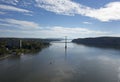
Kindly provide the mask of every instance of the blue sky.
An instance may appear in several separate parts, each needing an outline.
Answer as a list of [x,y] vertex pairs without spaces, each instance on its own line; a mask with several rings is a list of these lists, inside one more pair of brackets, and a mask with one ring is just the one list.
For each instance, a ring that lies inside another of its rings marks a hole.
[[70,38],[92,37],[105,36],[115,36],[119,37],[120,35],[120,0],[0,0],[0,37],[17,37],[40,38],[61,38],[65,36],[67,36]]

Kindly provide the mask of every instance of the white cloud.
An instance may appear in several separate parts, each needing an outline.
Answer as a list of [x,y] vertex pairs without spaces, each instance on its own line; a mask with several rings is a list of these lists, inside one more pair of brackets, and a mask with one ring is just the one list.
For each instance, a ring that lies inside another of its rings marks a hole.
[[[101,21],[105,22],[113,20],[120,20],[120,1],[115,2],[111,2],[105,5],[104,6],[97,9],[86,6],[76,2],[72,0],[30,0],[28,1],[24,0],[26,1],[14,0],[0,0],[3,2],[9,4],[16,5],[20,4],[19,5],[24,7],[31,6],[33,6],[30,4],[36,5],[41,8],[45,9],[45,10],[53,12],[57,14],[72,16],[76,15],[76,14],[89,17],[97,19]],[[0,9],[8,10],[12,11],[25,12],[31,12],[31,11],[24,9],[14,7],[16,6],[0,5]]]
[[85,22],[82,23],[84,24],[93,24],[90,22],[85,21]]
[[1,12],[0,10],[0,14],[6,14],[6,12]]
[[79,14],[85,16],[86,16],[97,19],[104,22],[106,21],[115,20],[120,20],[120,2],[112,2],[105,5],[105,6],[98,9],[91,8],[75,2],[71,0],[34,0],[37,2],[37,6],[41,8],[44,8],[45,10],[53,12],[58,14],[67,15],[74,16],[72,15]]
[[[24,23],[20,21],[15,22],[17,21],[15,20],[13,21],[13,18],[12,20],[8,20],[6,21],[11,21],[13,22],[10,22],[11,27],[14,21],[14,25],[19,24],[18,22],[20,22],[21,27],[24,27],[23,29],[20,30],[15,31],[17,30],[16,29],[11,31],[10,30],[3,30],[3,32],[6,32],[7,31],[8,35],[10,31],[12,33],[17,33],[15,32],[19,33],[18,36],[21,32],[22,35],[22,33],[26,33],[27,34],[23,36],[25,37],[29,37],[27,36],[32,37],[41,38],[45,38],[50,37],[48,38],[52,37],[54,38],[58,37],[56,38],[61,38],[65,36],[69,36],[67,37],[72,38],[87,37],[92,37],[92,36],[96,37],[97,36],[107,35],[111,34],[108,32],[100,31],[92,30],[84,28],[78,27],[71,27],[73,28],[67,27],[56,26],[48,27],[38,27],[42,29],[35,28],[27,30],[28,29],[24,29],[25,27],[25,26],[29,26],[28,25],[31,26],[29,23],[30,23],[32,22],[27,23],[29,22],[25,23],[27,22]],[[0,24],[1,25],[5,26],[9,26],[9,24]],[[33,25],[32,26],[36,26],[36,24],[31,24]],[[27,25],[24,26],[21,25],[25,24]],[[15,34],[14,37],[16,36]]]
[[32,16],[33,16],[33,14],[27,13],[23,15]]
[[71,27],[73,28],[67,27],[65,27],[55,26],[47,30],[41,30],[42,33],[47,36],[49,35],[53,37],[60,36],[58,37],[62,36],[60,37],[67,36],[71,38],[85,37],[92,36],[96,36],[105,35],[109,34],[109,32],[105,32],[92,30],[84,28],[76,27]]
[[102,21],[106,21],[115,20],[120,20],[120,5],[119,7],[120,3],[120,2],[112,2],[110,3],[106,5],[104,5],[106,6],[99,9],[90,10],[89,13],[85,13],[86,16],[92,17]]
[[21,0],[2,0],[0,1],[8,4],[17,5],[17,3]]
[[0,2],[5,3],[10,5],[14,5],[25,6],[23,7],[33,4],[34,0],[0,0]]
[[21,12],[26,13],[30,13],[33,12],[25,9],[14,7],[16,6],[4,5],[0,4],[0,9],[4,10],[13,11]]
[[11,19],[5,18],[7,19],[0,19],[0,20],[2,23],[0,25],[3,26],[12,27],[10,26],[17,27],[23,29],[30,29],[39,28],[40,27],[39,24],[38,24],[34,22],[21,20]]
[[[85,28],[79,27],[68,27],[56,26],[46,27],[42,27],[38,24],[34,22],[31,21],[21,20],[7,18],[5,19],[0,19],[1,33],[3,33],[3,34],[7,32],[7,33],[9,37],[9,33],[16,33],[16,35],[12,35],[12,37],[15,37],[17,34],[18,36],[22,35],[23,32],[25,34],[24,37],[34,37],[38,38],[42,37],[43,38],[52,37],[56,38],[54,37],[61,37],[59,38],[66,36],[68,36],[70,38],[87,37],[89,37],[93,36],[91,37],[96,36],[94,37],[99,36],[110,35],[110,32],[99,31]],[[1,29],[5,28],[4,29],[4,30]]]
[[77,14],[77,12],[79,8],[79,4],[73,2],[69,0],[36,0],[38,7],[40,7],[52,12],[54,12],[58,14],[70,15],[74,15],[76,12]]

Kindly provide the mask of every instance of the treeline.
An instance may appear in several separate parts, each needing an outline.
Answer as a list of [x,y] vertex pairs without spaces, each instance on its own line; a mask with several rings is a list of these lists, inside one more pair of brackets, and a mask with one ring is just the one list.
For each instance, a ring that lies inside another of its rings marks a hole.
[[54,40],[46,39],[34,39],[26,38],[28,39],[22,38],[0,38],[0,55],[15,54],[24,53],[28,53],[34,51],[39,51],[43,49],[44,48],[49,46],[51,41],[52,41]]
[[120,37],[98,37],[94,38],[80,38],[72,40],[72,42],[80,44],[82,44],[90,46],[102,47],[111,48],[116,48],[120,49]]

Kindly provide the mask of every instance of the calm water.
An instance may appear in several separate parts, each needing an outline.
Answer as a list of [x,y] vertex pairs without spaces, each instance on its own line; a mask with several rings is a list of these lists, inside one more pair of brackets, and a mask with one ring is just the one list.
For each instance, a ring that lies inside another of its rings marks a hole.
[[68,47],[66,50],[64,47],[64,43],[52,43],[52,45],[38,53],[32,54],[27,54],[20,56],[16,56],[10,57],[6,59],[2,60],[0,60],[0,82],[120,82],[120,50],[105,49],[103,48],[88,47],[83,45],[79,45],[72,43],[68,43]]

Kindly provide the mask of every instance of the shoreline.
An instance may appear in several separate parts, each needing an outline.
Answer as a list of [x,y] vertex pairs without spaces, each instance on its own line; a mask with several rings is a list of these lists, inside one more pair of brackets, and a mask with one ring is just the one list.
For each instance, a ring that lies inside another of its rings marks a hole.
[[0,60],[5,59],[13,55],[11,54],[7,54],[9,55],[1,56],[0,55]]

